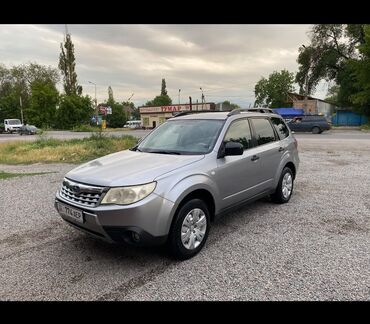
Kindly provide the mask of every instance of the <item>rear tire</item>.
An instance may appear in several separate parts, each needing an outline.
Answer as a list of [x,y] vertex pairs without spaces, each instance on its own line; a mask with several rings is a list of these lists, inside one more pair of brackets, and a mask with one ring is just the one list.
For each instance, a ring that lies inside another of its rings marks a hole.
[[279,204],[286,203],[289,201],[293,193],[294,183],[294,178],[292,170],[288,167],[285,167],[282,172],[280,178],[278,185],[275,192],[271,197],[274,202]]
[[315,127],[312,128],[312,132],[313,134],[317,134],[321,133],[321,132],[320,128],[315,126]]
[[184,204],[176,213],[170,230],[168,243],[171,255],[176,259],[181,260],[185,260],[194,256],[203,248],[208,236],[210,224],[210,217],[208,208],[204,201],[197,199],[191,199]]

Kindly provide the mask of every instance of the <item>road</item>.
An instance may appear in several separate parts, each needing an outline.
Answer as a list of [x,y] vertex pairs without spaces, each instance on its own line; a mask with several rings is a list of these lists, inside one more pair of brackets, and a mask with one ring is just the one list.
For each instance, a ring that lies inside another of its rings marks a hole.
[[[301,133],[295,133],[296,138],[304,140],[306,139],[315,140],[335,140],[370,140],[370,132],[362,132],[358,130],[348,130],[344,131],[340,130],[330,130],[332,131],[325,132],[321,134]],[[88,132],[55,131],[48,131],[44,133],[44,136],[59,139],[65,140],[75,138],[82,138],[91,136],[92,133]],[[144,136],[150,132],[150,130],[132,130],[130,131],[126,131],[104,132],[108,136],[114,136],[131,135],[135,137],[140,138]],[[28,136],[21,136],[18,134],[0,134],[0,142],[7,142],[21,140],[35,140],[39,137],[34,135]]]
[[203,250],[194,258],[183,262],[174,261],[168,258],[164,248],[139,248],[115,246],[88,237],[63,222],[53,207],[54,195],[67,171],[76,166],[68,164],[43,164],[10,166],[0,165],[0,170],[18,172],[54,171],[49,174],[0,180],[0,300],[365,300],[370,301],[370,220],[370,140],[351,139],[346,136],[369,136],[361,134],[348,135],[339,133],[315,136],[302,134],[297,136],[301,162],[292,199],[288,204],[276,205],[265,199],[256,202],[227,215],[212,225],[209,238]]
[[[45,131],[42,136],[53,138],[65,140],[76,138],[81,138],[90,137],[92,133],[90,132],[83,132],[61,131]],[[18,134],[0,134],[0,142],[6,142],[24,140],[30,141],[35,140],[40,136],[34,135],[26,135],[22,136]],[[108,136],[115,136],[130,135],[135,137],[140,138],[144,136],[150,132],[150,130],[133,130],[131,131],[124,131],[104,132]]]

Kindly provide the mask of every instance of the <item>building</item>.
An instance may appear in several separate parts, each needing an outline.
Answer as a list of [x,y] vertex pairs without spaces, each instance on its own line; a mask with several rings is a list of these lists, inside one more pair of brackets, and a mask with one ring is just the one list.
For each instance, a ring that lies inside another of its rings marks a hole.
[[192,111],[206,110],[215,111],[216,107],[215,103],[201,103],[199,104],[178,104],[163,106],[143,106],[139,107],[140,114],[143,127],[148,128],[154,128],[164,122],[168,119],[174,116],[175,113],[185,111],[189,111],[194,110]]
[[308,96],[306,101],[305,96],[294,93],[288,93],[288,102],[295,108],[299,108],[304,109],[305,114],[319,114],[324,116],[329,117],[334,113],[337,108],[335,105],[329,103],[324,100]]

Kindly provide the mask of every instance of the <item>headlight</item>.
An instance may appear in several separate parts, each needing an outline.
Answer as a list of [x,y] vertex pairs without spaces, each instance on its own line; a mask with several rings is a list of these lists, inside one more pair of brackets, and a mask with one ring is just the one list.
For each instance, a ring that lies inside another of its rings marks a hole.
[[134,203],[143,199],[153,192],[156,186],[156,182],[152,182],[144,185],[133,186],[113,188],[109,189],[109,190],[103,199],[101,204],[111,204],[126,205]]

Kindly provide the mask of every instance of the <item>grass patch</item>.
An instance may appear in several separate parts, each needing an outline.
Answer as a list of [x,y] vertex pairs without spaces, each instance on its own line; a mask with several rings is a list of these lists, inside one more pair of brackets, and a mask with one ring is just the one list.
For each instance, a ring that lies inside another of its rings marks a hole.
[[97,132],[101,130],[101,128],[97,126],[85,125],[79,125],[74,127],[73,127],[71,131],[78,132]]
[[0,171],[0,180],[5,179],[17,177],[26,176],[41,175],[46,174],[55,173],[57,172],[46,172],[28,173],[10,173],[2,171]]
[[370,131],[370,123],[366,124],[365,124],[361,126],[361,130],[366,131]]
[[31,142],[20,141],[8,143],[0,144],[0,164],[21,164],[62,162],[67,163],[79,163],[84,162],[112,153],[127,149],[136,145],[137,139],[131,136],[112,137],[106,136],[102,133],[93,133],[89,138],[65,140],[54,139],[41,136],[35,141]]

